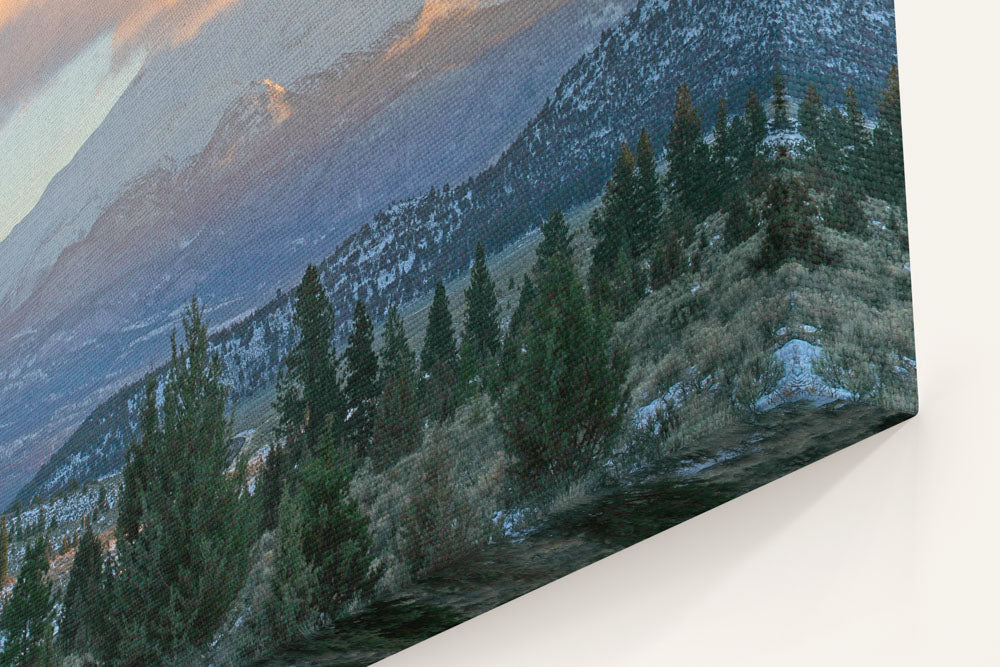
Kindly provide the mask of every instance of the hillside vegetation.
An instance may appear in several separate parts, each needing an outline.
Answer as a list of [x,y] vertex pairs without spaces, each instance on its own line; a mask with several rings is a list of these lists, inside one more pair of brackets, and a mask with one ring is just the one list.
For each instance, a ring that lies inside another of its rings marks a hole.
[[474,550],[524,538],[551,516],[644,476],[714,464],[740,443],[706,437],[730,429],[753,430],[766,412],[793,401],[866,403],[894,416],[917,411],[897,81],[891,75],[872,131],[851,88],[844,92],[844,107],[826,107],[813,88],[793,111],[782,77],[775,77],[769,112],[751,91],[740,114],[731,117],[721,101],[710,142],[688,86],[678,87],[666,146],[667,170],[658,169],[656,148],[647,132],[621,147],[599,203],[570,225],[560,210],[550,212],[535,235],[490,264],[480,243],[468,274],[437,286],[429,305],[404,314],[391,305],[376,346],[376,327],[364,300],[357,300],[343,354],[333,347],[337,323],[319,267],[310,266],[290,300],[293,341],[274,393],[273,416],[258,403],[254,410],[272,426],[233,440],[221,360],[210,344],[198,302],[191,303],[164,382],[148,380],[141,403],[139,436],[128,449],[121,491],[113,503],[116,525],[113,545],[88,531],[64,548],[77,554],[63,594],[50,585],[51,527],[24,532],[26,510],[7,520],[25,550],[20,574],[4,610],[32,607],[34,615],[0,613],[4,662],[27,664],[91,656],[109,664],[209,661],[234,665],[262,656],[295,636],[308,636],[467,558]]

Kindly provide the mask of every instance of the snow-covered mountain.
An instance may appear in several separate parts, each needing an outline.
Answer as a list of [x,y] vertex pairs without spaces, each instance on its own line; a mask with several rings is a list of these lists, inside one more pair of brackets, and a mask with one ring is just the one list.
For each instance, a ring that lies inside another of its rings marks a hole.
[[[400,202],[375,213],[370,222],[345,240],[322,265],[323,278],[337,310],[337,321],[345,325],[356,298],[366,299],[374,312],[382,314],[390,303],[406,301],[425,292],[435,280],[467,270],[477,240],[493,252],[525,235],[554,206],[568,207],[595,196],[607,178],[614,153],[622,140],[634,141],[643,125],[662,146],[678,84],[688,82],[708,119],[718,98],[725,97],[732,109],[742,106],[751,87],[766,96],[774,72],[785,72],[792,96],[799,96],[809,83],[816,83],[827,98],[839,101],[843,87],[853,84],[869,109],[896,57],[892,0],[836,0],[819,9],[809,0],[644,0],[613,29],[603,31],[596,47],[565,70],[563,78],[535,94],[548,96],[535,115],[505,141],[507,148],[474,177],[462,180],[463,169],[437,170],[432,165],[442,151],[456,163],[478,135],[491,129],[492,110],[476,109],[475,127],[467,126],[453,145],[441,145],[439,128],[460,120],[453,115],[428,130],[435,141],[424,154],[410,155],[387,149],[367,172],[362,164],[339,165],[377,179],[387,170],[393,179],[407,177],[418,163],[437,185],[424,196],[408,199],[392,193]],[[138,385],[125,388],[95,411],[20,494],[24,499],[56,490],[69,481],[105,474],[120,466],[122,452],[135,426]],[[279,298],[213,339],[222,353],[230,380],[239,395],[248,395],[270,382],[291,341],[288,298]],[[272,192],[284,206],[303,213],[306,222],[296,243],[320,245],[316,223],[332,213],[315,202],[331,202],[365,211],[358,191],[325,200],[308,187],[294,198]],[[263,280],[259,289],[237,271],[227,291],[198,291],[211,306],[223,303],[222,294],[261,293],[285,282]],[[329,189],[335,180],[329,172],[313,181],[308,175],[323,167],[311,166],[295,176]],[[255,208],[236,208],[236,218],[244,225],[253,223]],[[596,26],[614,14],[589,12]],[[408,181],[409,192],[427,190],[427,184]],[[285,252],[272,236],[272,257]],[[385,133],[385,125],[364,125],[371,132]],[[160,316],[149,327],[169,321]],[[287,91],[280,98],[295,103]],[[409,110],[400,104],[400,118]],[[171,295],[172,302],[188,294]]]
[[[633,0],[507,0],[503,2],[463,2],[295,3],[300,15],[282,5],[276,16],[229,12],[220,20],[250,23],[250,34],[236,37],[209,23],[192,43],[148,63],[104,124],[52,185],[37,207],[0,246],[0,273],[10,266],[11,278],[0,299],[0,501],[62,444],[93,406],[158,359],[179,307],[195,290],[209,304],[214,322],[233,320],[268,301],[277,286],[289,283],[307,261],[321,261],[386,202],[427,191],[433,183],[465,178],[486,166],[536,113],[561,74],[625,13]],[[291,50],[271,62],[243,41],[263,41],[263,51]],[[217,50],[237,41],[235,55]]]

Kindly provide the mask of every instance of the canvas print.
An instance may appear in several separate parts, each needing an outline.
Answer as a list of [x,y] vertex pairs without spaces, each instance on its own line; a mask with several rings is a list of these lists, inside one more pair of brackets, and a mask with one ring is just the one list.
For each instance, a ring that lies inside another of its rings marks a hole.
[[0,663],[6,665],[368,665],[915,415],[917,393],[893,0],[391,0],[380,2],[226,0],[53,1],[0,3]]

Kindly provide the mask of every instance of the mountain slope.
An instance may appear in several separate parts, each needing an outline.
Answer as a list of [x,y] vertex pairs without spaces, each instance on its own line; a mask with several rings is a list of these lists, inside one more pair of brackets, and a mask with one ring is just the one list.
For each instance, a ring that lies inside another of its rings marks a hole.
[[[566,68],[598,40],[600,31],[621,17],[629,0],[508,0],[502,3],[464,2],[428,14],[415,2],[409,19],[393,23],[379,19],[383,34],[371,48],[343,55],[334,65],[293,79],[259,76],[259,81],[245,84],[191,157],[166,159],[131,180],[109,203],[100,198],[84,203],[84,188],[74,202],[97,216],[92,226],[42,206],[70,233],[69,246],[59,240],[58,260],[34,281],[30,296],[0,316],[0,499],[13,490],[64,442],[89,411],[139,371],[156,363],[179,306],[196,290],[210,307],[213,321],[231,321],[268,301],[276,286],[291,282],[307,261],[321,261],[387,201],[427,191],[433,183],[464,178],[480,170],[509,143],[538,110]],[[90,157],[84,161],[97,181],[103,173]],[[315,26],[335,37],[326,17]],[[294,21],[286,38],[297,40]],[[49,215],[29,221],[45,226]],[[147,70],[136,87],[154,75]]]
[[[690,82],[706,115],[717,98],[726,96],[732,108],[742,105],[751,86],[764,94],[774,71],[784,70],[795,93],[814,80],[832,100],[846,84],[857,86],[863,100],[871,100],[895,60],[892,6],[887,0],[839,1],[826,12],[813,12],[813,3],[789,0],[761,3],[737,0],[716,3],[652,0],[640,4],[618,27],[603,34],[599,46],[568,70],[543,108],[490,167],[459,185],[432,189],[426,196],[401,202],[375,214],[373,221],[347,240],[323,265],[323,277],[337,310],[338,322],[345,323],[355,299],[365,299],[373,312],[382,314],[389,303],[406,301],[422,293],[437,279],[467,269],[476,240],[493,252],[518,239],[553,206],[567,207],[594,196],[603,184],[613,154],[622,140],[634,141],[644,123],[660,145],[669,122],[675,89],[680,82]],[[115,469],[135,423],[133,388],[97,410],[19,496],[25,498],[57,489],[70,478],[84,478]],[[237,394],[248,395],[270,382],[289,343],[289,303],[281,298],[235,328],[216,337]],[[839,56],[820,61],[806,55],[835,53]]]

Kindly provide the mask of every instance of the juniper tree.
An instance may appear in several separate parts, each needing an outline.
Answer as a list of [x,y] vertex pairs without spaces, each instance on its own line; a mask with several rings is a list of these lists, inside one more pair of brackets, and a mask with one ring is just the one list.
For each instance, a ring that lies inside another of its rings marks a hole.
[[427,413],[434,418],[443,421],[452,415],[456,406],[456,386],[458,378],[458,362],[453,324],[447,294],[443,283],[439,280],[436,285],[434,297],[429,312],[427,328],[421,358],[421,371],[423,375]]
[[378,397],[380,393],[378,361],[374,348],[374,327],[363,302],[359,300],[355,306],[353,328],[344,357],[346,378],[344,392],[347,414],[346,431],[348,440],[360,456],[366,456],[371,448],[373,425]]
[[757,230],[757,216],[752,203],[745,194],[739,193],[730,200],[725,209],[726,217],[724,229],[724,238],[726,247],[732,249],[749,239]]
[[513,385],[503,394],[501,420],[509,449],[516,462],[513,470],[523,484],[544,483],[553,479],[580,473],[590,467],[601,452],[608,436],[622,418],[625,393],[622,389],[625,369],[622,357],[609,353],[610,322],[598,314],[588,301],[569,257],[558,255],[543,261],[539,271],[537,294],[534,299],[533,320],[525,335],[523,355]]
[[372,571],[373,552],[368,520],[350,494],[350,467],[346,455],[329,436],[325,433],[319,452],[303,469],[297,493],[297,501],[301,509],[302,553],[315,575],[316,587],[315,599],[319,609],[332,618],[357,595],[370,591],[376,573]]
[[48,578],[49,562],[46,554],[48,546],[44,538],[39,536],[33,544],[27,547],[16,583],[0,614],[0,663],[5,665],[30,667],[49,664],[52,658],[52,642],[55,592],[53,582]]
[[280,520],[278,543],[274,558],[274,573],[271,579],[271,595],[268,610],[272,625],[269,629],[275,638],[288,638],[309,629],[315,618],[317,608],[316,597],[319,592],[315,568],[308,561],[303,550],[303,511],[300,501],[285,488],[280,499],[277,510]]
[[320,436],[330,420],[334,424],[343,424],[344,408],[338,378],[338,361],[332,342],[334,329],[333,310],[321,282],[319,271],[314,265],[309,265],[295,294],[293,322],[299,332],[298,341],[289,353],[285,363],[286,371],[279,376],[276,406],[280,416],[279,435],[285,437],[296,461],[300,461],[314,452]]
[[59,625],[58,641],[66,652],[78,651],[85,652],[93,648],[100,639],[100,628],[98,624],[102,611],[101,606],[104,593],[102,567],[103,563],[102,548],[99,540],[89,525],[81,537],[74,557],[64,598],[63,612]]
[[462,337],[461,354],[463,388],[477,376],[484,384],[493,374],[492,366],[500,349],[501,340],[500,319],[500,310],[495,284],[488,270],[484,248],[481,243],[477,245],[474,263],[470,275],[470,285],[466,292],[466,311]]
[[382,392],[378,405],[374,424],[373,453],[377,464],[382,465],[392,462],[398,457],[414,450],[420,442],[421,427],[416,394],[417,383],[415,357],[407,340],[402,320],[394,304],[389,310],[384,329],[383,339],[384,343],[381,352],[381,382]]
[[[183,314],[184,345],[171,341],[172,352],[163,393],[163,405],[156,426],[148,422],[136,449],[143,452],[146,475],[137,488],[139,515],[135,518],[136,532],[131,534],[119,528],[112,590],[114,597],[110,626],[116,634],[101,643],[108,661],[156,663],[205,643],[228,609],[244,579],[249,542],[247,506],[241,496],[245,470],[238,468],[235,475],[228,473],[227,451],[231,438],[231,424],[226,417],[228,395],[218,355],[211,350],[201,308],[194,299]],[[148,417],[156,409],[155,394],[148,395],[142,413]]]

